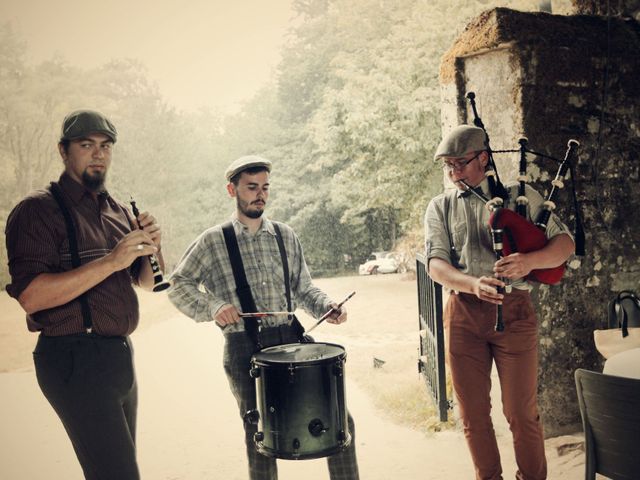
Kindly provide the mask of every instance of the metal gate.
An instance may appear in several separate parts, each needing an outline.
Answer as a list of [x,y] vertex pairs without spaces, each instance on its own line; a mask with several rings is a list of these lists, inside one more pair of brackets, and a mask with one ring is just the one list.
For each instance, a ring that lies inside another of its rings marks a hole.
[[442,286],[431,279],[427,273],[426,264],[426,258],[421,254],[416,254],[416,260],[420,346],[418,364],[419,373],[424,376],[429,392],[438,408],[441,422],[446,422],[448,418],[448,411],[451,407],[451,402],[447,399],[444,348],[443,309]]

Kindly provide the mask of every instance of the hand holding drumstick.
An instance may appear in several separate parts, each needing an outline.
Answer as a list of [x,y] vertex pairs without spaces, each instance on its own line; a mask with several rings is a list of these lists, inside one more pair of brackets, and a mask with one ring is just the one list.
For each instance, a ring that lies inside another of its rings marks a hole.
[[342,313],[340,310],[343,305],[357,292],[353,291],[346,297],[343,301],[336,305],[331,307],[310,329],[306,331],[307,335],[309,333],[325,320],[329,318],[333,314],[337,313],[340,315],[334,319],[338,321],[327,320],[331,323],[342,323],[344,320],[341,321],[339,320]]

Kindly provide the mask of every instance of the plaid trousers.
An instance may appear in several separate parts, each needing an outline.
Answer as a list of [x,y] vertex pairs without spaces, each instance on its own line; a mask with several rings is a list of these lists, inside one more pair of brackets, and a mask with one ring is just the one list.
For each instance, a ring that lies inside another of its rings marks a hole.
[[[230,333],[225,336],[225,342],[223,364],[232,392],[237,401],[241,419],[247,411],[256,409],[256,392],[254,379],[250,377],[249,373],[251,358],[255,351],[255,347],[246,332]],[[262,454],[257,450],[254,440],[254,435],[257,431],[257,426],[243,421],[245,433],[245,440],[250,480],[278,480],[276,459]],[[355,428],[353,419],[349,413],[348,423],[352,439],[350,445],[342,451],[327,458],[330,480],[359,480],[359,475],[355,447]],[[290,326],[284,325],[278,327],[261,329],[260,338],[261,343],[265,347],[298,342],[297,338]]]

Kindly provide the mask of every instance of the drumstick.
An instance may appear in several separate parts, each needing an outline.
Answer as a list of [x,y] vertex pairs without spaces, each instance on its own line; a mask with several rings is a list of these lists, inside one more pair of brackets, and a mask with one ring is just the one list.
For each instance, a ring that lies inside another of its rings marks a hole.
[[275,311],[273,312],[261,312],[243,313],[239,313],[240,318],[241,317],[257,317],[259,318],[269,316],[283,316],[292,315],[292,313],[291,312],[283,311]]
[[341,302],[338,304],[336,308],[332,308],[325,313],[311,328],[304,333],[308,333],[310,332],[314,329],[334,312],[339,310],[341,306],[351,298],[357,292],[353,291]]

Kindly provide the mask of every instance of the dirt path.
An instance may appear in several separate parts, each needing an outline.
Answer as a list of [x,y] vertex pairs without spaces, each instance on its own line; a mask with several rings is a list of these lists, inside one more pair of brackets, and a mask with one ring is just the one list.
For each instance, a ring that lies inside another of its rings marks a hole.
[[[140,395],[138,430],[139,460],[142,478],[154,480],[246,479],[246,471],[240,422],[221,367],[222,337],[213,324],[198,324],[175,312],[162,297],[144,297],[144,326],[134,336]],[[416,348],[415,283],[401,280],[398,275],[365,278],[357,277],[320,280],[317,284],[337,299],[354,289],[358,293],[348,305],[351,320],[342,326],[323,325],[316,330],[316,340],[339,343],[347,348],[347,404],[356,421],[358,454],[362,480],[382,480],[455,479],[474,478],[462,433],[455,429],[432,434],[395,423],[390,412],[379,409],[379,397],[371,387],[373,383],[381,394],[417,377],[415,366]],[[0,479],[33,480],[44,478],[73,480],[83,478],[69,442],[57,418],[40,393],[29,361],[18,368],[12,368],[5,353],[11,336],[25,337],[22,324],[15,323],[22,330],[0,336],[2,367],[9,372],[0,374],[0,442]],[[584,477],[582,453],[574,452],[559,458],[554,447],[565,439],[551,439],[547,444],[551,479],[576,480]],[[328,478],[324,460],[279,462],[281,480],[319,480]],[[513,478],[515,467],[509,435],[504,423],[496,419],[506,478]],[[387,362],[383,369],[372,370],[371,355],[383,357]],[[25,339],[15,344],[17,350],[24,349]]]

